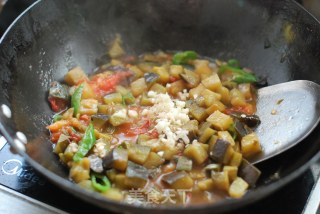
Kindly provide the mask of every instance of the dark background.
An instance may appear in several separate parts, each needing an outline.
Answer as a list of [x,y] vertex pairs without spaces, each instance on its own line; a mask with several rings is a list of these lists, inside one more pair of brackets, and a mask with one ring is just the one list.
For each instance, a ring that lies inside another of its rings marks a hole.
[[[36,0],[0,0],[0,38],[2,35],[8,27],[21,12],[22,12]],[[297,2],[301,3],[303,6],[315,16],[319,19],[320,19],[320,1],[318,0],[297,0]]]

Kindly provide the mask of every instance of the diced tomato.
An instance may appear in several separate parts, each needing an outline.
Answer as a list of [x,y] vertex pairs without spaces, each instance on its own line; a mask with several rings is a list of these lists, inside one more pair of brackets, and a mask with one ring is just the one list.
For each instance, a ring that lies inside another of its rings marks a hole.
[[147,133],[151,125],[151,121],[149,120],[145,120],[141,126],[140,126],[135,123],[127,123],[122,125],[118,127],[117,132],[118,133],[122,133],[127,136],[132,137],[141,134]]
[[178,80],[180,79],[178,77],[170,76],[169,78],[169,82],[172,83],[177,81]]
[[90,120],[91,120],[90,116],[86,115],[86,114],[82,115],[81,115],[79,119],[83,121],[87,124],[89,124]]
[[54,112],[58,112],[63,110],[66,109],[68,103],[67,102],[67,101],[62,99],[53,97],[49,97],[48,100],[51,106],[51,108]]
[[147,133],[151,138],[155,139],[159,137],[159,134],[157,130],[153,129],[152,131],[147,132]]
[[251,115],[255,113],[255,109],[253,105],[249,104],[248,104],[244,106],[234,106],[226,109],[224,112],[225,113],[229,115],[233,113],[240,112],[240,113],[244,113],[248,115]]
[[74,131],[69,125],[67,128],[66,126],[66,129],[70,137],[70,139],[76,142],[79,142],[82,138],[82,136]]
[[51,140],[53,143],[57,143],[60,137],[61,133],[62,132],[58,132],[54,133],[51,133]]
[[123,72],[119,72],[109,75],[97,75],[96,78],[92,79],[89,83],[94,90],[96,94],[101,95],[99,96],[104,96],[104,95],[112,92],[115,91],[115,88],[121,81],[130,76],[133,74],[131,71],[121,71]]

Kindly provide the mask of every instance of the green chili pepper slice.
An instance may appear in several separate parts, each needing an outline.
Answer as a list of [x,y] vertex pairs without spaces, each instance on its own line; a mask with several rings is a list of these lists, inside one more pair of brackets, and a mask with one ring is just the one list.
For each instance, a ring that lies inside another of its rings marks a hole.
[[76,118],[79,112],[80,108],[80,106],[81,98],[84,86],[82,83],[75,91],[72,96],[71,99],[71,105],[74,109],[74,115]]
[[227,65],[232,66],[230,67],[240,68],[240,65],[239,60],[235,59],[230,59],[229,61],[228,59]]
[[195,51],[183,51],[185,52],[176,53],[173,57],[172,62],[173,64],[178,65],[186,63],[190,60],[195,59],[199,56],[198,55]]
[[76,163],[77,162],[84,158],[85,156],[93,146],[95,144],[96,140],[94,130],[94,126],[90,123],[86,130],[84,135],[82,139],[79,143],[79,148],[78,150],[73,157],[73,159]]
[[232,81],[238,83],[238,84],[243,83],[252,83],[257,82],[257,78],[252,74],[242,69],[233,67],[228,65],[224,65],[219,68],[219,72],[220,74],[225,72],[226,71],[230,71],[234,74],[233,75]]
[[53,122],[56,122],[62,119],[62,115],[56,114],[53,116]]
[[[96,190],[100,192],[105,192],[110,189],[111,185],[110,181],[109,180],[106,176],[102,175],[98,175],[92,174],[91,177],[91,181],[92,187]],[[100,182],[96,181],[99,180]]]

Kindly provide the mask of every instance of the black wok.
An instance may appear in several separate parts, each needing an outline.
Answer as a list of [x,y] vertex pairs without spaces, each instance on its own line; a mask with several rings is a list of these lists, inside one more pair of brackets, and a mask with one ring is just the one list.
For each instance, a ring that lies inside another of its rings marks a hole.
[[[237,200],[226,200],[218,203],[199,206],[177,207],[142,208],[110,201],[96,194],[86,192],[68,180],[68,173],[53,153],[51,144],[45,127],[50,123],[52,113],[46,100],[49,84],[54,80],[61,80],[67,70],[77,65],[81,66],[85,71],[92,72],[95,67],[95,59],[104,54],[106,49],[105,44],[112,40],[116,33],[120,33],[124,41],[125,49],[134,54],[158,50],[194,50],[203,55],[216,57],[221,59],[238,58],[242,64],[251,68],[259,75],[266,76],[269,84],[273,84],[298,79],[312,80],[320,84],[320,25],[312,16],[293,1],[265,0],[176,0],[172,1],[158,0],[153,1],[107,0],[44,0],[37,2],[18,18],[1,39],[0,50],[0,79],[1,83],[0,98],[1,110],[6,105],[11,109],[12,117],[0,110],[0,130],[15,149],[37,170],[61,188],[89,202],[106,209],[121,212],[180,212],[197,213],[230,211],[257,201],[275,191],[298,176],[320,157],[320,129],[319,125],[308,138],[284,154],[258,165],[263,173],[257,188],[249,192],[244,198]],[[18,145],[22,140],[21,135],[15,133],[19,130],[24,133],[28,140],[25,153]]]

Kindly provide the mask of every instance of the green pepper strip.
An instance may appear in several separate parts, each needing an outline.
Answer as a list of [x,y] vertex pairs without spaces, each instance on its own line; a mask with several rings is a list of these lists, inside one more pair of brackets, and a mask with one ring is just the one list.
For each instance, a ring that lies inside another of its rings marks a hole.
[[240,64],[238,60],[236,59],[230,59],[229,61],[228,59],[227,65],[228,65],[235,68],[240,68]]
[[[110,189],[111,185],[110,182],[106,176],[92,174],[91,177],[91,181],[92,187],[96,190],[100,192],[105,192]],[[99,178],[101,182],[102,183],[97,182],[97,178]]]
[[93,127],[92,123],[90,123],[86,130],[84,135],[82,139],[79,143],[79,148],[78,150],[73,157],[73,159],[76,163],[77,162],[84,158],[85,156],[93,146],[95,144],[96,140],[94,131],[94,127]]
[[71,99],[71,105],[74,109],[74,116],[77,117],[80,109],[80,106],[81,98],[84,86],[82,83],[75,91],[72,96]]
[[219,68],[219,72],[220,74],[225,72],[226,71],[230,71],[234,74],[233,75],[232,81],[238,83],[238,84],[243,83],[252,83],[257,82],[257,78],[252,74],[243,70],[244,69],[236,68],[231,66],[225,65],[224,65]]
[[198,54],[194,51],[185,51],[183,52],[177,53],[173,56],[172,63],[176,65],[178,65],[186,63],[190,60],[192,59],[196,59],[198,56]]
[[56,122],[62,119],[62,115],[56,114],[53,116],[53,122]]

